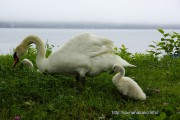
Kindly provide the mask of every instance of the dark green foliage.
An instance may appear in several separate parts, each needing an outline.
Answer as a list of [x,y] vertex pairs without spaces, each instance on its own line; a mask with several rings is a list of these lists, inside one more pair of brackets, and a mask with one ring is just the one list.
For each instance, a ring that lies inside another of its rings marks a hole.
[[127,51],[129,49],[124,46],[126,45],[122,45],[121,48],[116,48],[118,47],[114,48],[115,52],[115,54],[120,56],[125,59],[129,61],[130,59],[131,61],[132,55],[133,54]]
[[160,42],[157,42],[153,41],[155,45],[150,45],[148,46],[152,48],[152,50],[148,51],[146,51],[156,56],[162,53],[162,51],[166,53],[167,55],[171,55],[178,56],[180,55],[180,34],[175,32],[169,33],[165,33],[163,29],[161,28],[158,29],[158,31],[165,37],[162,37]]
[[45,45],[46,49],[46,57],[50,57],[49,56],[52,52],[52,50],[54,46],[55,45],[52,45],[48,44],[48,40]]
[[124,46],[126,45],[122,45],[121,48],[118,49],[116,46],[115,50],[116,54],[122,57],[130,57],[132,54],[126,50],[128,50],[129,49]]

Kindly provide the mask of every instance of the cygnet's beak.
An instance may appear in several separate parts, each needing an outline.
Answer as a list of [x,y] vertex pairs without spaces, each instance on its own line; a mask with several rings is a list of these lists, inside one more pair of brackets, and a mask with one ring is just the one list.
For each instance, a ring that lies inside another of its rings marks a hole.
[[113,70],[109,73],[110,75],[114,73],[114,70]]
[[16,65],[19,61],[19,58],[17,57],[17,53],[15,52],[13,56],[14,60],[13,67],[14,69]]

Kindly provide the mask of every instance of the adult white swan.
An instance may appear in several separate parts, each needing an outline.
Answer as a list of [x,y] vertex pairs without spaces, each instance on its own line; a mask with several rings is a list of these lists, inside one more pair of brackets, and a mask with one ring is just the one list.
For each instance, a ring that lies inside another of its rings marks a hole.
[[86,33],[76,36],[71,39],[66,43],[57,51],[53,53],[47,58],[45,58],[45,46],[43,42],[39,37],[31,35],[25,38],[16,48],[13,55],[14,59],[14,68],[17,63],[18,63],[19,59],[23,56],[27,49],[29,45],[33,43],[36,45],[37,49],[37,54],[36,63],[38,68],[41,72],[56,73],[64,75],[70,75],[82,78],[86,79],[85,78],[85,76],[95,76],[104,71],[106,71],[111,70],[112,66],[116,63],[116,64],[120,64],[123,66],[133,66],[126,61],[121,58],[113,53],[113,43],[111,40],[101,37],[87,33]]

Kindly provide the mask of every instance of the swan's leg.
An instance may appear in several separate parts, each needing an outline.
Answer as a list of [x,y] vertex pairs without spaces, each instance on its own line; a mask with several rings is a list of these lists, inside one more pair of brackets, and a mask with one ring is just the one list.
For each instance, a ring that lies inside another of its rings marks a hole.
[[86,78],[85,77],[81,77],[81,82],[84,87],[86,83]]
[[82,92],[84,88],[85,82],[85,77],[77,76],[75,77],[76,81],[76,87],[79,93],[83,93]]
[[76,80],[76,87],[79,88],[80,87],[79,82],[80,84],[80,76],[77,75],[75,78]]
[[83,69],[79,71],[79,75],[82,86],[85,86],[86,80],[86,79],[85,76],[86,78],[85,73],[86,73],[88,72]]
[[85,84],[86,80],[85,77],[79,76],[80,79],[79,80],[77,84],[77,88],[80,93],[82,93],[85,88]]
[[80,77],[81,76],[76,76],[75,79],[76,79],[76,83],[79,83]]

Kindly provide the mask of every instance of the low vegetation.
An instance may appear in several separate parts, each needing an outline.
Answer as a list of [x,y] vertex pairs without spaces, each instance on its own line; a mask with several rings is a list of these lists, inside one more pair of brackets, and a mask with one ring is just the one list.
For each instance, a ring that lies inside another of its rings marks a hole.
[[168,55],[172,55],[172,56],[176,57],[180,55],[180,34],[176,32],[167,33],[166,34],[162,28],[159,28],[158,30],[164,37],[161,38],[161,41],[154,41],[152,42],[156,45],[149,45],[149,47],[153,48],[149,51],[146,52],[148,52],[155,55],[155,56],[159,56],[157,55],[164,53]]
[[[5,120],[12,120],[16,117],[19,117],[23,120],[46,120],[75,119],[79,120],[90,119],[104,119],[145,120],[149,119],[150,120],[176,120],[180,119],[180,103],[179,105],[180,97],[180,57],[173,57],[172,54],[177,53],[175,47],[175,52],[168,54],[160,58],[156,56],[152,51],[150,54],[142,54],[138,53],[134,54],[127,52],[127,47],[123,46],[120,49],[116,47],[116,53],[131,63],[137,66],[136,68],[126,68],[126,76],[133,78],[141,87],[147,95],[147,100],[143,101],[134,100],[120,94],[116,87],[113,85],[111,80],[113,76],[108,73],[103,73],[96,77],[87,78],[86,86],[83,87],[83,90],[79,89],[76,85],[75,79],[67,76],[43,74],[36,72],[37,68],[33,71],[25,67],[18,66],[14,70],[12,67],[13,60],[12,55],[0,55],[0,119]],[[30,59],[35,64],[36,49],[30,47],[24,58]],[[52,46],[46,45],[48,49],[47,56],[51,53]]]

